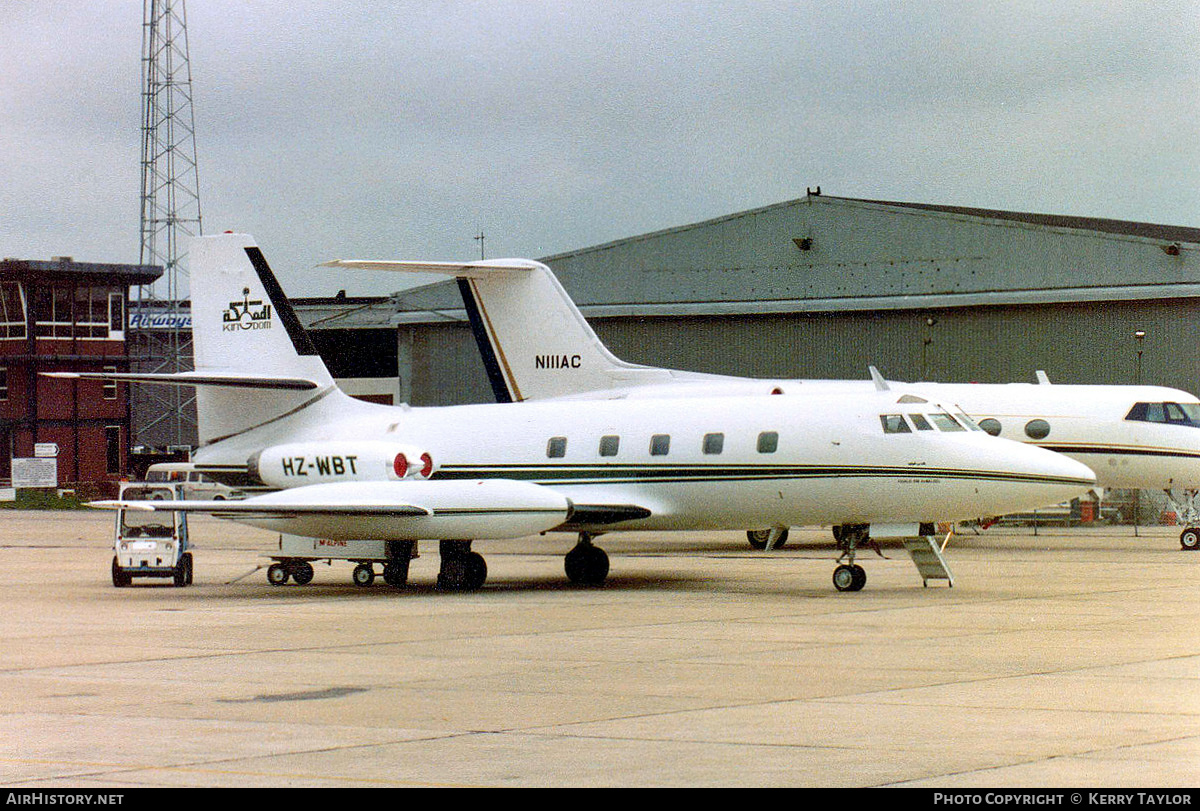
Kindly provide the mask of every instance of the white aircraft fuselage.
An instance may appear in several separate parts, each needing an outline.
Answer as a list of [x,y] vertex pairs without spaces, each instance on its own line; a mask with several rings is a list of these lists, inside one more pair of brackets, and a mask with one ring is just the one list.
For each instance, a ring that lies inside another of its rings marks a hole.
[[[416,504],[450,482],[501,480],[545,487],[575,505],[637,505],[649,515],[581,528],[599,531],[712,529],[825,524],[916,523],[992,515],[1044,505],[1079,495],[1093,483],[1090,471],[1071,460],[987,435],[929,402],[898,404],[901,393],[888,391],[827,398],[709,398],[591,402],[587,404],[539,403],[421,408],[374,406],[333,394],[311,408],[304,422],[289,429],[286,453],[271,452],[281,439],[270,425],[201,449],[194,457],[198,470],[214,472],[244,470],[250,458],[256,477],[308,497],[312,486],[338,482],[392,481],[407,487]],[[928,430],[885,435],[880,416],[937,413],[956,421],[954,431]],[[451,520],[440,531],[429,520],[412,526],[394,522],[372,531],[372,537],[403,539],[464,537]],[[428,453],[435,467],[429,480],[400,480],[391,463],[401,450],[413,457]],[[313,534],[308,516],[243,518],[248,523],[297,534]],[[361,524],[347,520],[322,523],[320,537],[362,538]],[[566,520],[549,515],[533,532],[550,529]]]

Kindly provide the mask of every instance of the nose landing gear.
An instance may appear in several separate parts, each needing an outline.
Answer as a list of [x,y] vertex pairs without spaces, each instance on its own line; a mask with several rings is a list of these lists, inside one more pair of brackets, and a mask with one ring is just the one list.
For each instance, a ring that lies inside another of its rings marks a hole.
[[[835,535],[843,552],[838,558],[839,564],[833,574],[833,584],[838,591],[847,592],[861,591],[867,580],[865,570],[854,562],[858,547],[869,540],[869,525],[843,525]],[[839,563],[844,559],[848,561],[844,564]]]

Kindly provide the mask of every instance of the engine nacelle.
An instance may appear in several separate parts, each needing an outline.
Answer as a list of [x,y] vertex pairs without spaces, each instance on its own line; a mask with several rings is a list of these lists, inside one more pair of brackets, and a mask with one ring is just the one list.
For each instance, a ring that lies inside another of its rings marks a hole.
[[285,443],[264,449],[248,459],[248,471],[266,485],[277,488],[289,488],[329,482],[354,481],[395,481],[407,479],[427,479],[435,472],[436,467],[429,453],[419,447],[383,442],[334,442]]

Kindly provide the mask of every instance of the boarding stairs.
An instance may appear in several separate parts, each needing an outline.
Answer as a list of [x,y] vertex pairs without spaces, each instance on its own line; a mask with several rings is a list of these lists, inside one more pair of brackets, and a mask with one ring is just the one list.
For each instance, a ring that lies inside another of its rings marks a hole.
[[905,536],[902,541],[905,548],[909,553],[923,580],[923,585],[927,588],[929,580],[945,580],[951,588],[954,584],[954,578],[942,553],[944,545],[940,546],[936,537],[931,535]]

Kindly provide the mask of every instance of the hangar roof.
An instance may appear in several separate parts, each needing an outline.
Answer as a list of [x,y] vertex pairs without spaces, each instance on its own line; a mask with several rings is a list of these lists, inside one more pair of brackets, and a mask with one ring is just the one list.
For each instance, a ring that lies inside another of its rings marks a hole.
[[[1200,228],[1079,217],[827,196],[816,191],[802,198],[543,258],[587,315],[703,315],[866,310],[1200,297]],[[463,318],[455,284],[443,283],[394,294],[397,324]]]
[[915,203],[863,200],[856,200],[860,202],[927,210],[983,218],[1007,220],[1059,228],[1069,228],[1168,241],[1187,242],[1200,244],[1200,228],[1176,226],[1077,216],[1014,212],[977,208]]

